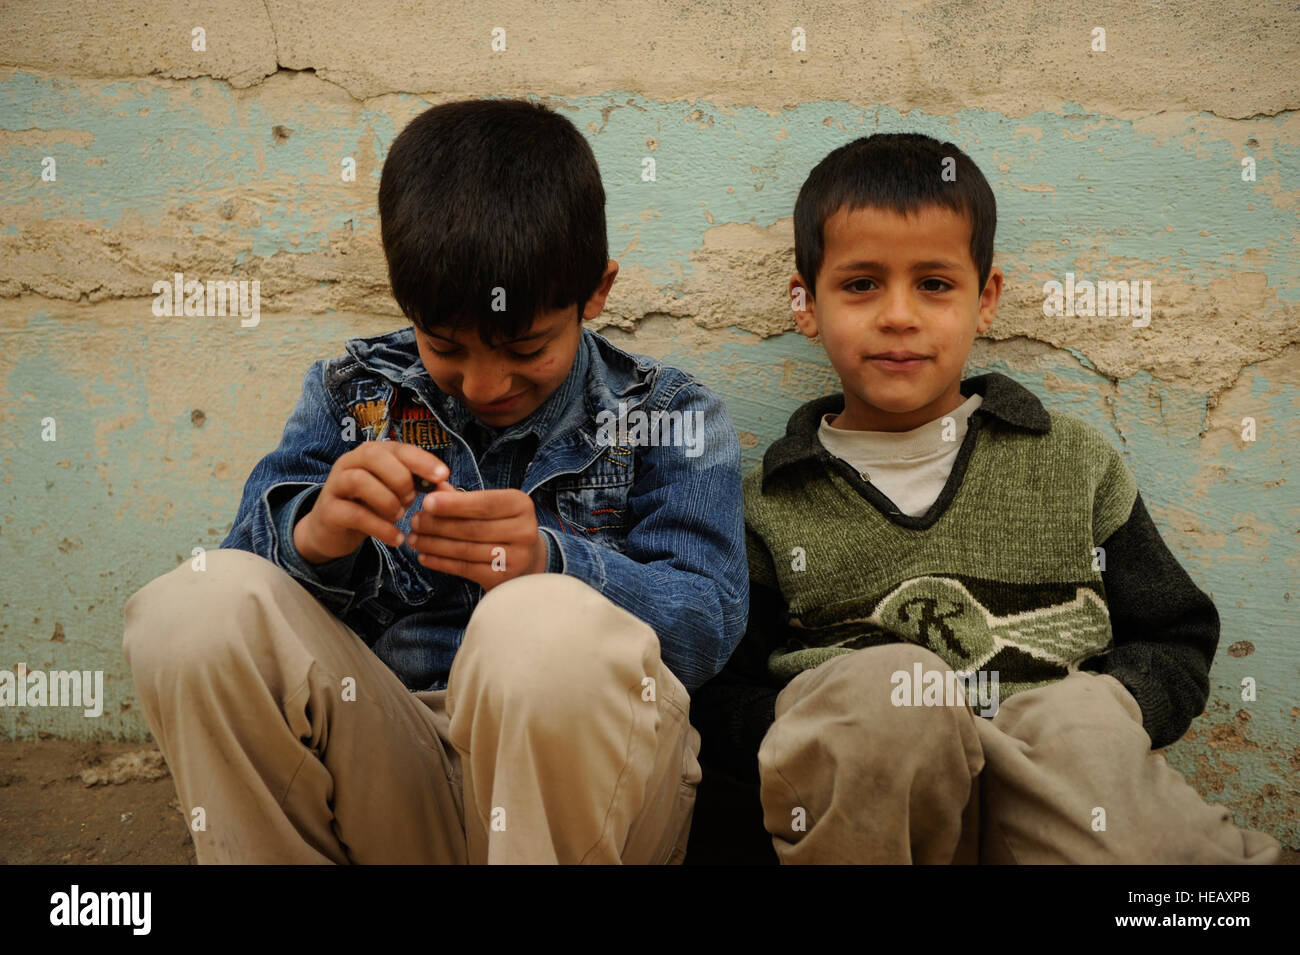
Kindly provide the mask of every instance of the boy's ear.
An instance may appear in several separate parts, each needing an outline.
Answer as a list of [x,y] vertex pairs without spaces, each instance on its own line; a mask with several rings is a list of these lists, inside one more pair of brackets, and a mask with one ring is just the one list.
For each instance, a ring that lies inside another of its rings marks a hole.
[[596,289],[587,300],[581,316],[584,321],[597,317],[603,309],[608,295],[618,273],[618,263],[614,260],[610,259]]
[[788,288],[791,306],[796,324],[800,332],[810,339],[816,338],[819,332],[815,315],[815,304],[812,292],[800,274],[796,272],[789,281]]
[[977,335],[986,332],[993,322],[1002,289],[1004,276],[1001,269],[995,266],[991,268],[988,279],[980,297],[979,308],[979,319],[977,325]]

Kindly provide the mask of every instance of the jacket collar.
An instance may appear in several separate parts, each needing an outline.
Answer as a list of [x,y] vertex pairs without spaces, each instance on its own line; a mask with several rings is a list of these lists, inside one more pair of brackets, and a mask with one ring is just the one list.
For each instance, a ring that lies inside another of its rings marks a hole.
[[392,332],[368,338],[354,338],[345,343],[345,349],[367,369],[381,375],[399,386],[407,384],[413,378],[427,377],[416,343],[413,326],[407,325]]
[[[1006,426],[1044,435],[1050,431],[1050,416],[1040,401],[1031,391],[1005,375],[995,372],[964,379],[960,385],[961,394],[968,398],[974,394],[982,395],[982,403],[972,416],[972,421],[995,420]],[[771,444],[763,456],[763,484],[779,470],[798,463],[818,459],[826,453],[817,435],[823,415],[842,413],[845,404],[843,393],[835,393],[811,401],[798,408],[789,419],[786,435]]]

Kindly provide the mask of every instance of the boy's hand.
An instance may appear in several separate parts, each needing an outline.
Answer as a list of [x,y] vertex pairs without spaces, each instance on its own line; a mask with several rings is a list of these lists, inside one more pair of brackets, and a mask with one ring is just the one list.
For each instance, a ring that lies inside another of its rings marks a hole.
[[318,564],[353,553],[369,535],[393,547],[402,545],[403,536],[396,526],[416,497],[413,474],[419,474],[436,482],[444,482],[449,476],[448,466],[434,455],[418,446],[395,441],[366,441],[336,460],[311,510],[297,522],[293,532],[294,546],[309,563]]
[[532,500],[518,488],[464,492],[440,490],[425,497],[422,508],[412,515],[408,545],[417,552],[419,561],[424,567],[466,578],[489,590],[509,579],[545,570],[546,544],[540,533]]

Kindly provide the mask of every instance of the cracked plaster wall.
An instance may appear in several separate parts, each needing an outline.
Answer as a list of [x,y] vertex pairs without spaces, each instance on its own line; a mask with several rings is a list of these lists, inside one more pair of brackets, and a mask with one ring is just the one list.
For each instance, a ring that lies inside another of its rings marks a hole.
[[[600,326],[615,342],[693,370],[728,399],[751,467],[800,402],[837,386],[819,350],[792,333],[783,285],[793,267],[790,213],[803,176],[832,147],[875,130],[919,130],[959,144],[981,166],[999,199],[998,258],[1008,282],[996,324],[971,354],[970,373],[999,369],[1106,431],[1125,455],[1172,550],[1219,605],[1224,627],[1206,712],[1168,753],[1170,762],[1237,819],[1300,845],[1297,611],[1296,411],[1300,400],[1300,259],[1296,252],[1300,15],[1287,3],[1013,3],[916,2],[907,12],[882,3],[571,2],[348,5],[303,2],[113,3],[85,5],[40,0],[0,7],[0,258],[0,453],[4,454],[0,665],[105,670],[110,707],[97,721],[63,710],[0,711],[0,730],[11,737],[141,738],[147,733],[120,650],[122,607],[129,594],[200,547],[215,547],[225,535],[250,466],[275,444],[309,362],[403,321],[388,293],[374,197],[387,145],[409,119],[433,103],[474,95],[536,95],[566,113],[588,136],[605,175],[611,253],[623,268]],[[198,279],[260,279],[262,320],[154,318],[151,287],[177,270]],[[1121,317],[1045,318],[1041,284],[1066,275],[1151,281],[1153,312],[1145,329]],[[58,441],[38,439],[45,415],[58,419]],[[490,52],[492,27],[506,28],[507,51]],[[356,159],[356,182],[340,181],[341,158]],[[1257,701],[1240,700],[1242,678],[1259,682]],[[807,31],[807,52],[790,51],[794,26]],[[1089,50],[1095,26],[1107,30],[1107,51]],[[644,156],[656,159],[657,182],[640,180]],[[57,182],[40,179],[45,156],[57,160]],[[1256,160],[1257,181],[1242,182],[1240,161]],[[190,49],[193,27],[206,30],[207,51]],[[1257,441],[1242,440],[1242,418],[1257,420]]]

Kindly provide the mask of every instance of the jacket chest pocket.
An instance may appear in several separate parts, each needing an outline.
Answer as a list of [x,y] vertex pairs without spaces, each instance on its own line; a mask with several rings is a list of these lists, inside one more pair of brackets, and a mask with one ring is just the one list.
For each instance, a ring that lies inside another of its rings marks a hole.
[[625,538],[630,526],[628,499],[633,480],[631,454],[624,460],[613,454],[607,454],[581,474],[559,476],[547,484],[546,506],[552,506],[567,532],[577,534],[619,552],[625,549]]

